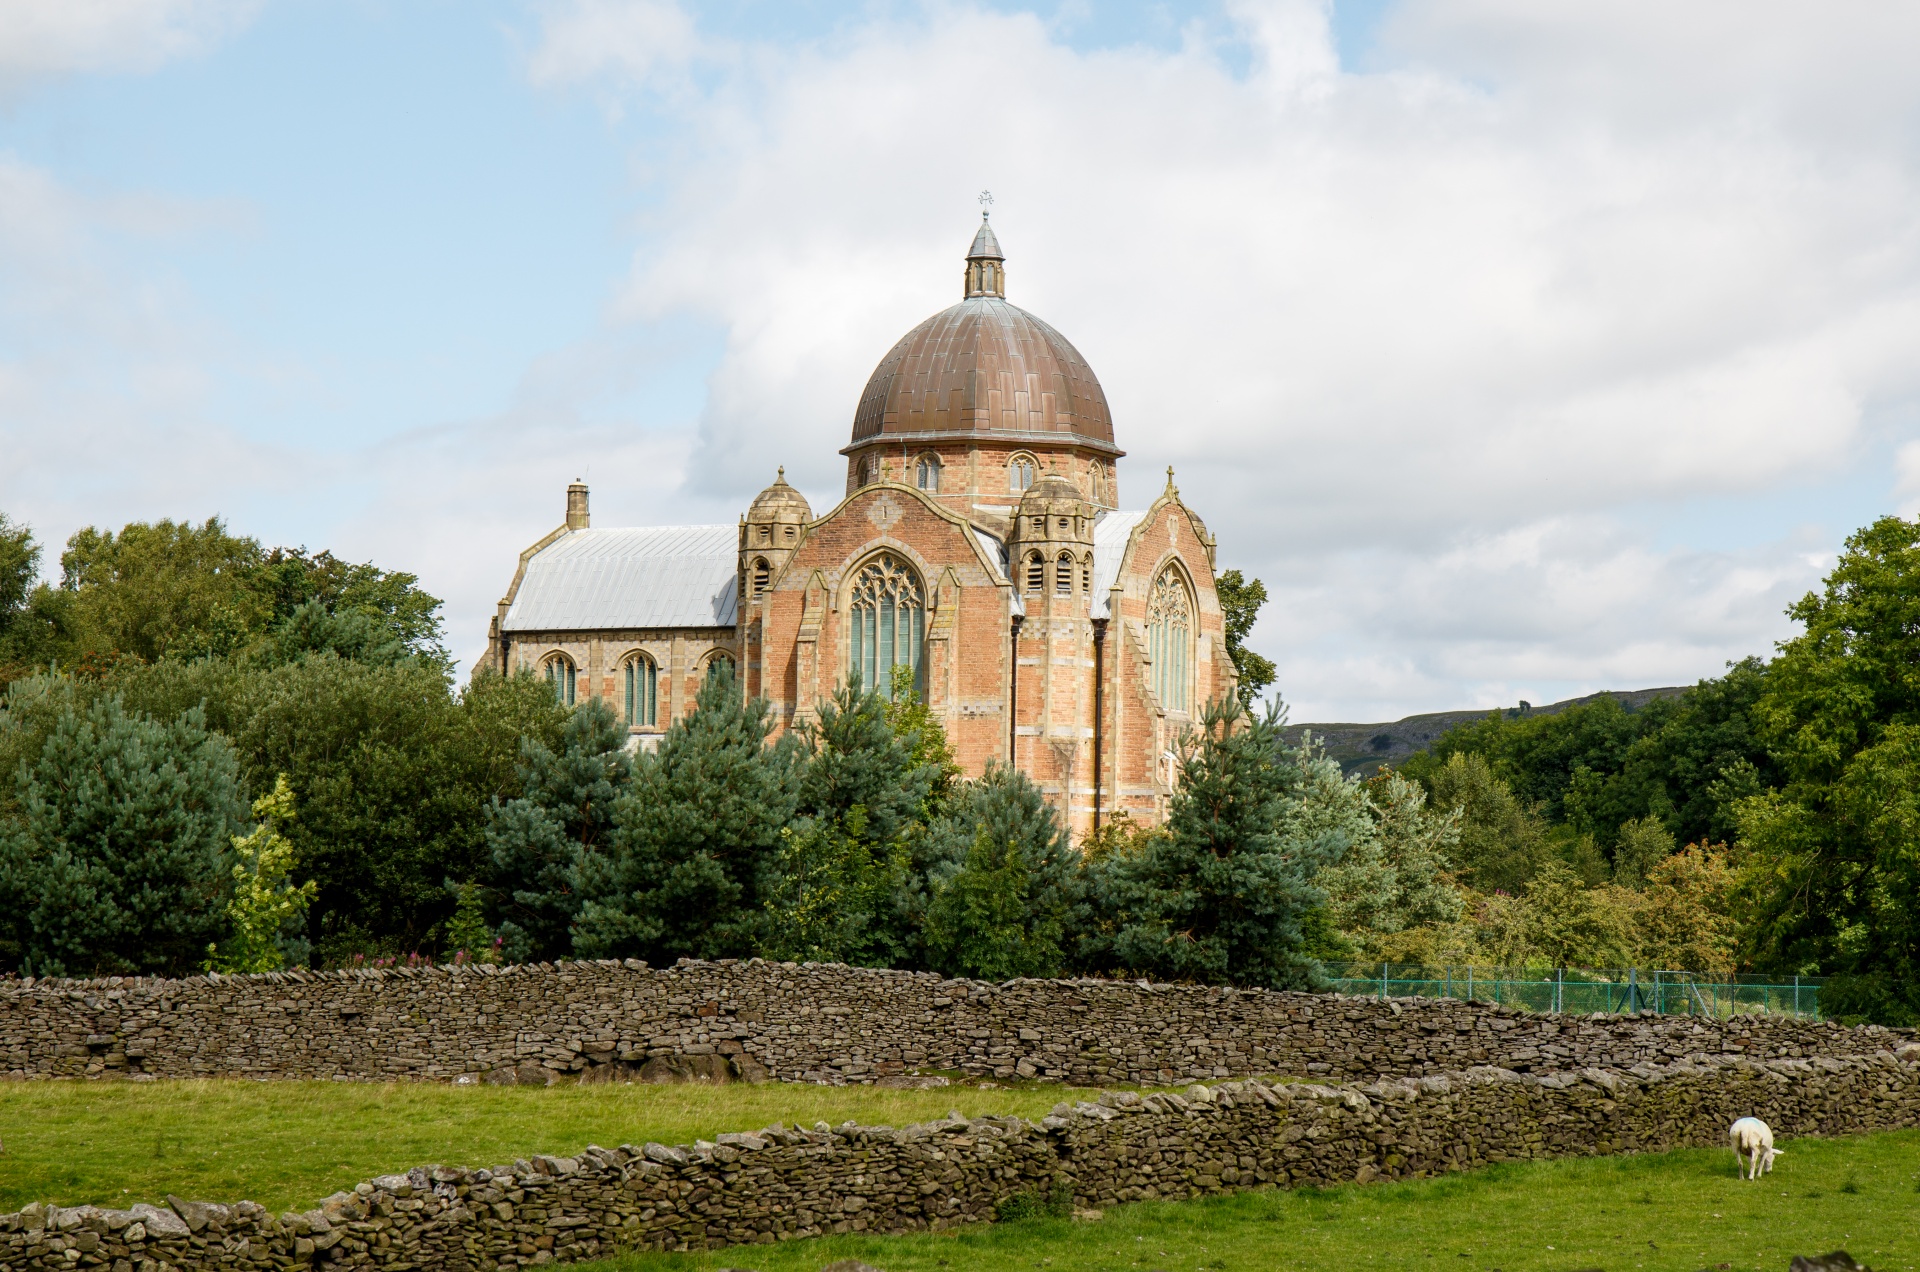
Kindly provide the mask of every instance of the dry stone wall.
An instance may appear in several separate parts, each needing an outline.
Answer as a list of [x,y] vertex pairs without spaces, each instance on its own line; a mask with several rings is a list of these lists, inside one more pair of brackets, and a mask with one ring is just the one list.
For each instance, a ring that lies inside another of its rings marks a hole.
[[1782,1017],[1554,1016],[1450,1000],[1388,1000],[1093,980],[956,981],[928,974],[752,961],[691,962],[656,970],[634,961],[153,979],[0,981],[0,1074],[28,1078],[110,1075],[529,1081],[633,1074],[860,1083],[920,1070],[1063,1081],[1078,1085],[1171,1084],[1265,1074],[1345,1078],[1431,1074],[1489,1065],[1525,1072],[1628,1067],[1694,1057],[1769,1059],[1868,1054],[1907,1042],[1914,1031],[1839,1026]]
[[1043,1120],[959,1118],[909,1127],[769,1128],[688,1146],[630,1145],[477,1170],[432,1166],[374,1179],[306,1211],[274,1216],[258,1205],[187,1202],[114,1210],[36,1206],[0,1218],[0,1271],[247,1272],[256,1269],[488,1270],[582,1260],[629,1248],[698,1249],[771,1242],[834,1232],[909,1232],[991,1219],[1001,1203],[1020,1194],[1069,1195],[1081,1207],[1152,1198],[1182,1198],[1262,1187],[1432,1175],[1502,1161],[1724,1144],[1727,1125],[1739,1115],[1761,1115],[1784,1136],[1843,1134],[1914,1126],[1920,1118],[1920,1045],[1902,1053],[1843,1059],[1740,1061],[1527,1075],[1492,1068],[1359,1085],[1230,1082],[1174,1094],[1107,1093],[1097,1103],[1061,1104]]

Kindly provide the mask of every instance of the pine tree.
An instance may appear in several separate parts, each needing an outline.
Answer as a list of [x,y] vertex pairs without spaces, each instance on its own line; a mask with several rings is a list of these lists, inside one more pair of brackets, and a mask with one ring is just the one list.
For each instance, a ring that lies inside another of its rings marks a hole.
[[1024,773],[990,762],[983,777],[959,789],[945,814],[929,831],[929,899],[925,927],[928,965],[944,974],[994,979],[1058,974],[1089,919],[1079,859],[1052,809]]
[[572,950],[572,925],[581,907],[575,880],[583,859],[607,852],[618,800],[633,781],[633,763],[624,748],[627,733],[608,706],[597,699],[582,704],[568,715],[553,748],[536,739],[522,740],[520,771],[522,796],[492,805],[487,816],[487,838],[501,895],[499,933],[505,958],[512,962],[554,958]]
[[0,918],[22,970],[38,974],[184,974],[195,970],[226,927],[233,836],[245,823],[235,752],[225,739],[208,731],[197,707],[166,723],[128,713],[117,696],[83,704],[69,697],[34,757],[19,768],[17,814],[0,828]]
[[702,685],[694,711],[670,728],[657,752],[639,761],[629,792],[617,802],[609,851],[580,855],[575,879],[581,905],[574,936],[574,950],[589,957],[638,957],[660,964],[682,957],[748,956],[759,952],[766,928],[765,900],[772,866],[795,807],[792,747],[765,745],[772,725],[766,700],[745,701],[731,674],[723,671]]
[[1283,721],[1276,702],[1263,716],[1248,716],[1235,697],[1207,705],[1197,732],[1181,743],[1181,785],[1172,800],[1164,835],[1142,837],[1139,853],[1111,855],[1102,862],[1095,881],[1112,935],[1090,945],[1091,955],[1128,969],[1177,979],[1286,988],[1313,988],[1324,980],[1317,961],[1305,953],[1306,924],[1326,898],[1310,881],[1318,869],[1339,859],[1347,844],[1337,830],[1304,831],[1292,825],[1304,783],[1303,771],[1280,737]]

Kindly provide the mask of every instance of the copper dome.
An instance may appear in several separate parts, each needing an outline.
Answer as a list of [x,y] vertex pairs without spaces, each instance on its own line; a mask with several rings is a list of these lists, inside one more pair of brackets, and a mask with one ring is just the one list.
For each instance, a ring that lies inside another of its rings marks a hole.
[[978,437],[1012,443],[1074,441],[1117,455],[1108,403],[1092,368],[1067,339],[1047,323],[1004,300],[1004,259],[990,229],[983,225],[970,252],[966,299],[919,324],[894,346],[871,374],[857,409],[852,438],[854,447],[880,436],[910,436],[927,441]]

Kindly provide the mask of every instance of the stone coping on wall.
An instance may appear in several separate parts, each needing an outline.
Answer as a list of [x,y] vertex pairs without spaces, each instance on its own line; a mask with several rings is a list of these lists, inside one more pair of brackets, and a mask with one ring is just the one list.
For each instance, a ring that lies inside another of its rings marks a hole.
[[1163,1085],[1270,1074],[1344,1078],[1428,1074],[1491,1065],[1525,1072],[1662,1063],[1693,1055],[1763,1059],[1872,1053],[1914,1038],[1914,1032],[1771,1016],[1552,1015],[1450,999],[1388,999],[1093,979],[967,981],[933,974],[757,960],[681,961],[657,970],[634,960],[202,976],[178,979],[15,980],[0,982],[0,1075],[23,1078],[104,1076],[534,1081],[638,1075],[861,1084],[918,1072],[1101,1085]]
[[1171,1093],[1107,1092],[1094,1101],[1060,1104],[1043,1120],[959,1116],[907,1127],[772,1127],[685,1145],[589,1146],[573,1157],[539,1157],[485,1169],[432,1165],[371,1179],[306,1211],[275,1215],[255,1203],[170,1202],[121,1210],[38,1205],[0,1217],[0,1268],[8,1272],[205,1272],[276,1268],[491,1271],[600,1257],[622,1250],[720,1248],[846,1232],[905,1233],[992,1220],[1003,1203],[1022,1194],[1098,1207],[1136,1200],[1189,1198],[1271,1186],[1317,1185],[1437,1175],[1499,1162],[1722,1145],[1735,1117],[1760,1115],[1783,1137],[1848,1134],[1910,1127],[1920,1120],[1920,1045],[1908,1044],[1900,1054],[1636,1066],[1626,1073],[1592,1069],[1534,1076],[1492,1067],[1364,1084],[1233,1081]]

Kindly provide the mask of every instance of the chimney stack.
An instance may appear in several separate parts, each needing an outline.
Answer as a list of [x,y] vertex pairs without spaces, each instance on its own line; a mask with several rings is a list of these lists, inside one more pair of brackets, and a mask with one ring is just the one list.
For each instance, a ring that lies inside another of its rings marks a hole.
[[590,527],[590,519],[588,501],[588,487],[582,482],[577,480],[568,486],[567,491],[566,524],[569,530],[582,530]]

